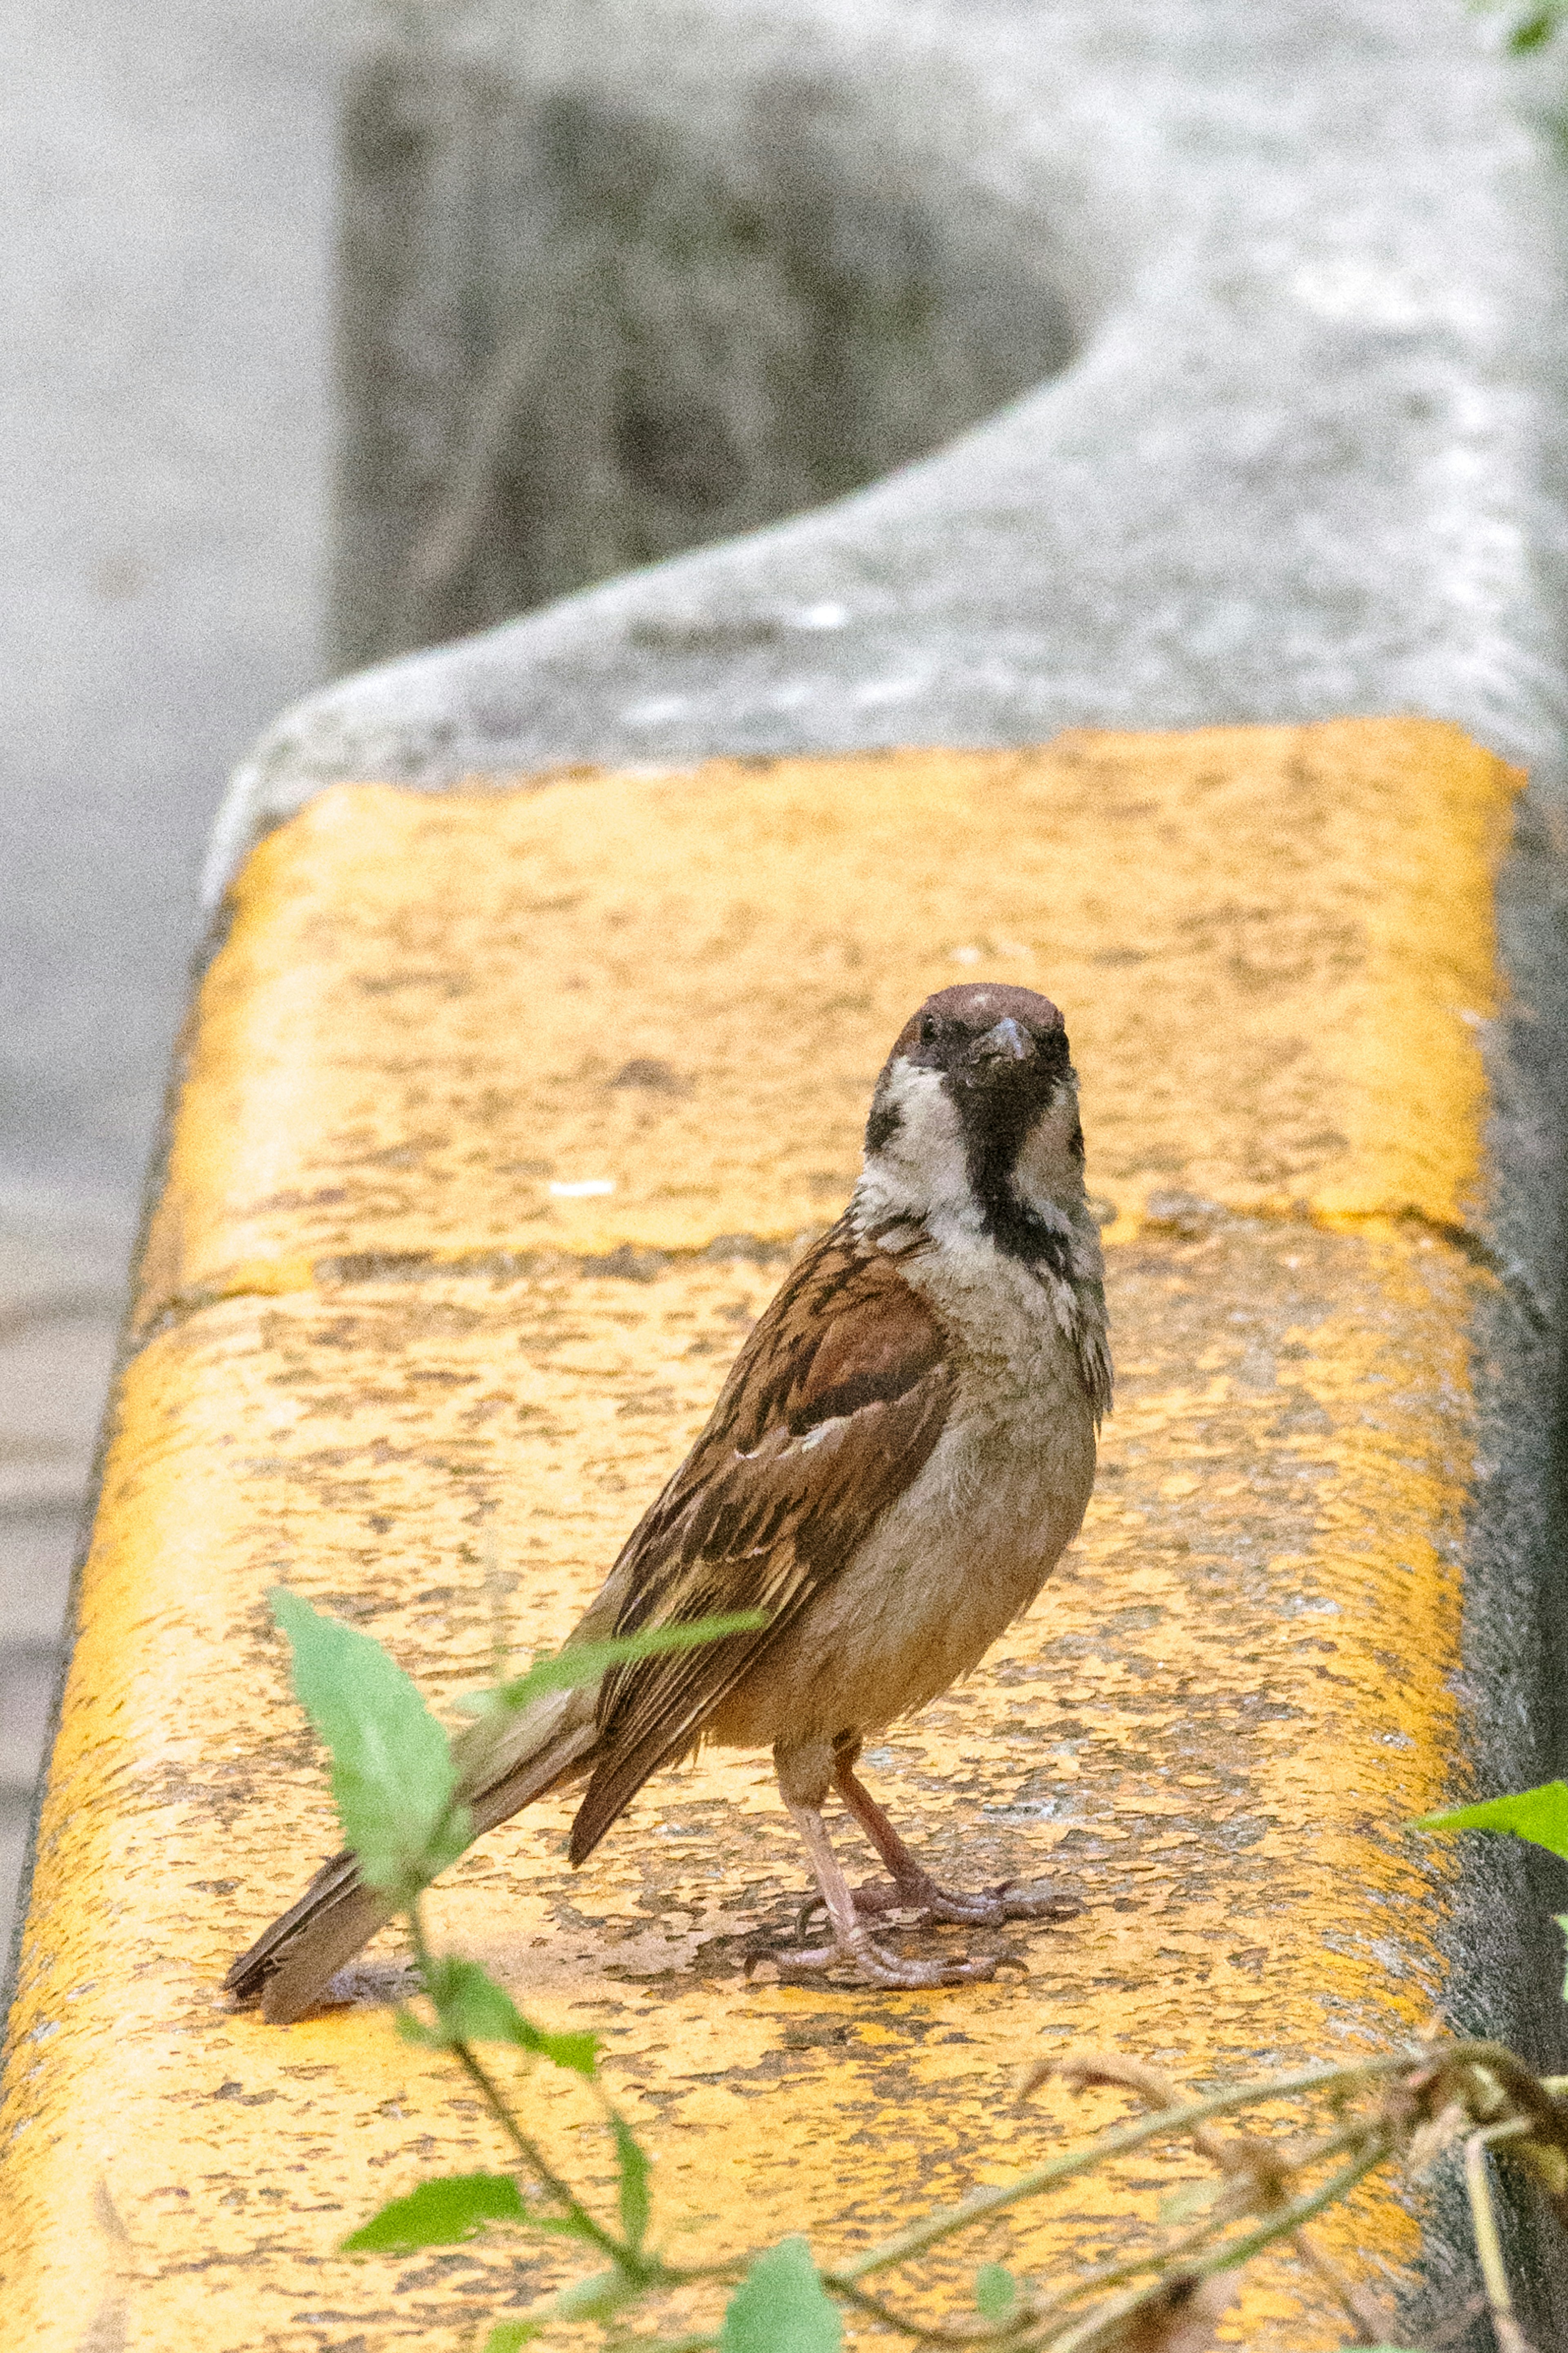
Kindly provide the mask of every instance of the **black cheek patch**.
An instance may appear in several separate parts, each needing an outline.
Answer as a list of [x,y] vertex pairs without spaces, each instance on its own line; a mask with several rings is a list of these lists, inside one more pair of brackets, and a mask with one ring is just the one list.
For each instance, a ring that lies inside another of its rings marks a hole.
[[865,1134],[865,1150],[871,1155],[880,1153],[900,1131],[903,1124],[903,1115],[900,1107],[889,1099],[875,1100],[868,1116]]
[[[1065,1036],[1047,1041],[1047,1050],[1027,1073],[1018,1073],[1015,1083],[999,1087],[953,1090],[964,1127],[968,1170],[987,1233],[1003,1254],[1065,1277],[1071,1272],[1071,1240],[1020,1198],[1013,1183],[1017,1158],[1031,1123],[1047,1106],[1058,1081],[1071,1077]],[[1081,1128],[1071,1148],[1082,1155]]]
[[1067,1277],[1071,1273],[1070,1241],[1021,1200],[1007,1187],[994,1193],[984,1203],[984,1229],[1004,1255],[1021,1260],[1031,1267],[1046,1266],[1057,1276]]

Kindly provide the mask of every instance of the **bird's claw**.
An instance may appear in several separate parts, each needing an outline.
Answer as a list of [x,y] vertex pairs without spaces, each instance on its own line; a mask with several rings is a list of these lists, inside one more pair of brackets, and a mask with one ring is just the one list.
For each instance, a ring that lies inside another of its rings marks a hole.
[[812,1947],[805,1942],[814,1922],[829,1908],[820,1893],[807,1897],[797,1907],[795,1925],[795,1947],[771,1955],[783,1979],[817,1975],[839,1964],[853,1968],[862,1982],[898,1989],[918,1989],[984,1981],[993,1978],[1003,1957],[973,1957],[948,1962],[907,1960],[888,1953],[863,1923],[875,1920],[885,1925],[930,1919],[968,1926],[998,1926],[1012,1919],[1068,1918],[1081,1908],[1076,1901],[1047,1886],[1016,1892],[1011,1883],[973,1894],[950,1893],[921,1869],[912,1868],[842,1889],[853,1907],[853,1926]]
[[975,1957],[958,1962],[923,1962],[901,1959],[887,1952],[865,1933],[814,1947],[774,1955],[781,1979],[817,1976],[839,1962],[852,1967],[862,1982],[899,1989],[917,1989],[986,1981],[994,1975],[997,1963],[994,1957]]
[[[1083,1908],[1076,1899],[1046,1886],[1019,1891],[1008,1881],[991,1890],[966,1894],[947,1891],[933,1881],[925,1879],[900,1885],[889,1880],[868,1880],[851,1891],[858,1915],[878,1917],[899,1912],[958,1925],[993,1926],[1016,1919],[1063,1919],[1074,1916]],[[804,1940],[814,1916],[826,1910],[821,1896],[814,1896],[803,1902],[796,1915],[795,1936]]]
[[1012,1920],[1066,1918],[1075,1916],[1082,1908],[1078,1901],[1046,1886],[1029,1890],[1016,1890],[1006,1881],[992,1890],[969,1894],[952,1894],[936,1887],[923,1905],[931,1917],[968,1925],[997,1926]]

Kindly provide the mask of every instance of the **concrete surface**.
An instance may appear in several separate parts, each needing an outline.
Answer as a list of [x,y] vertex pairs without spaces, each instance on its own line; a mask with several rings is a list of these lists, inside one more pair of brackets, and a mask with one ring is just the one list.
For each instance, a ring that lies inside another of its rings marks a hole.
[[60,1664],[60,1643],[73,1562],[83,1536],[84,1506],[121,1321],[130,1232],[123,1202],[103,1193],[79,1196],[15,1187],[0,1195],[0,1933],[9,1944],[13,1899],[22,1867],[37,1772],[43,1758]]
[[0,10],[0,429],[6,484],[0,503],[0,1947],[5,1946],[32,1782],[57,1669],[59,1620],[142,1184],[194,940],[195,873],[225,770],[271,711],[321,675],[323,560],[328,508],[328,302],[334,87],[343,18],[299,0],[56,0]]
[[[353,2005],[282,2031],[223,2005],[222,1970],[335,1840],[328,1795],[262,1597],[278,1577],[375,1631],[442,1703],[489,1677],[498,1632],[520,1658],[555,1645],[702,1419],[804,1222],[826,1223],[849,1190],[874,1072],[912,1004],[960,975],[1046,985],[1069,1010],[1121,1378],[1090,1518],[1056,1580],[963,1687],[875,1744],[868,1770],[917,1844],[955,1879],[1071,1877],[1085,1909],[1063,1925],[1005,1932],[1015,1969],[991,1984],[903,1995],[776,1981],[805,1870],[764,1756],[718,1754],[656,1778],[580,1875],[561,1856],[562,1802],[489,1835],[431,1900],[437,1940],[483,1959],[543,2021],[602,2030],[611,2083],[655,2147],[658,2221],[694,2261],[805,2227],[826,2257],[1063,2144],[1118,2102],[1012,2104],[1013,2071],[1035,2052],[1113,2043],[1205,2083],[1386,2045],[1469,1998],[1447,1951],[1465,1886],[1454,1845],[1404,1828],[1453,1786],[1472,1464],[1481,1438],[1473,1317],[1507,1293],[1462,1224],[1484,1161],[1480,1031],[1499,996],[1490,882],[1517,780],[1447,726],[1352,721],[1335,726],[1079,738],[1037,751],[749,765],[432,799],[373,785],[331,790],[255,854],[204,983],[84,1590],[0,2106],[4,2307],[39,2353],[95,2342],[301,2353],[345,2343],[462,2348],[559,2274],[549,2252],[493,2238],[411,2263],[336,2256],[343,2230],[424,2174],[471,2170],[501,2154],[460,2076],[397,2038],[383,2004],[401,1977],[398,1938],[353,1976]],[[1125,2236],[1111,2216],[1191,2170],[1184,2150],[1055,2199],[986,2252],[1047,2274]],[[1345,2340],[1339,2307],[1289,2258],[1250,2280],[1241,2318],[1254,2353],[1314,2353]],[[1414,2211],[1381,2188],[1324,2228],[1387,2308],[1418,2250]],[[526,2095],[549,2144],[602,2183],[581,2105],[533,2073]],[[911,2295],[966,2296],[976,2252],[948,2250]],[[1431,2248],[1445,2316],[1464,2292]],[[587,1176],[615,1190],[563,1198],[548,1187]],[[616,1084],[634,1058],[674,1082]],[[918,1950],[963,1932],[909,1929]]]
[[[390,358],[357,411],[374,423],[398,387],[422,393],[379,507],[349,505],[344,530],[380,528],[398,498],[427,519],[490,480],[489,522],[505,534],[504,467],[463,470],[480,449],[495,341],[472,301],[447,316],[431,307],[448,280],[478,291],[506,319],[511,254],[542,220],[547,242],[594,156],[626,153],[618,227],[631,258],[690,227],[697,195],[753,225],[729,338],[713,342],[710,376],[740,378],[779,313],[756,253],[823,252],[869,191],[921,189],[959,236],[986,237],[990,316],[1047,300],[1075,354],[1048,381],[945,448],[821,510],[614,580],[481,635],[371,669],[284,713],[238,770],[215,831],[205,886],[213,906],[249,844],[335,777],[371,776],[436,790],[463,776],[597,760],[656,768],[697,758],[1044,739],[1058,729],[1414,712],[1452,719],[1531,776],[1499,898],[1510,1003],[1487,1033],[1494,1125],[1481,1241],[1527,1304],[1489,1353],[1504,1372],[1483,1403],[1489,1473],[1471,1536],[1484,1604],[1470,1629],[1479,1775],[1496,1788],[1568,1749],[1568,1674],[1541,1646],[1559,1624],[1561,1440],[1534,1360],[1561,1330],[1568,1127],[1568,734],[1565,730],[1563,177],[1558,135],[1523,109],[1514,68],[1448,0],[1325,0],[1281,13],[1235,0],[1133,0],[1123,7],[891,0],[542,0],[522,24],[502,10],[402,11],[357,101],[386,133],[375,174],[362,168],[346,206],[396,216],[400,279],[366,259],[353,296]],[[800,176],[785,234],[771,227],[779,121],[789,115]],[[422,142],[399,129],[426,87],[444,92],[439,124]],[[661,382],[657,352],[633,384],[642,411]],[[584,404],[584,457],[604,447],[600,411]],[[931,282],[933,355],[944,350],[939,272]]]
[[[700,758],[1045,740],[1060,729],[1415,712],[1449,719],[1531,774],[1498,900],[1508,1003],[1483,1032],[1492,1092],[1487,1172],[1465,1232],[1502,1288],[1475,1303],[1477,1440],[1467,1533],[1463,1694],[1469,1768],[1479,1789],[1521,1786],[1568,1762],[1561,1363],[1568,1121],[1568,735],[1565,732],[1563,177],[1557,138],[1520,112],[1513,70],[1448,0],[1325,0],[1283,11],[1227,0],[1031,6],[1019,0],[543,0],[529,12],[404,10],[359,102],[384,144],[348,190],[349,219],[369,220],[355,290],[382,480],[342,521],[380,553],[383,629],[523,575],[531,515],[591,578],[605,540],[644,531],[661,447],[667,483],[704,484],[657,426],[682,381],[621,290],[647,269],[664,283],[703,211],[714,224],[689,317],[707,341],[708,450],[730,448],[764,501],[792,374],[767,360],[802,318],[833,326],[847,384],[877,389],[875,285],[834,278],[846,223],[893,195],[908,256],[931,215],[987,259],[984,299],[957,314],[940,239],[909,277],[924,305],[923,366],[963,396],[969,330],[1002,317],[1066,332],[1068,362],[985,423],[828,506],[600,585],[479,636],[373,669],[286,712],[239,770],[215,834],[205,888],[214,907],[250,843],[337,777],[374,776],[419,787],[595,760],[659,771]],[[1558,2058],[1562,2029],[1552,1933],[1512,1945],[1500,1862],[1468,1852],[1450,1955],[1458,2009]],[[582,187],[607,174],[618,205],[588,306],[614,384],[557,400],[558,356],[576,298],[567,256]],[[542,505],[520,455],[538,444],[566,474]],[[1539,1865],[1524,1919],[1563,1908],[1561,1874]],[[823,315],[822,286],[862,311],[858,332]],[[406,137],[430,89],[442,94],[434,131]],[[513,257],[547,248],[522,302]],[[846,399],[847,421],[889,414]]]
[[[849,0],[545,0],[529,8],[407,9],[358,87],[347,307],[361,357],[352,436],[375,484],[352,477],[341,529],[382,586],[409,574],[458,593],[475,533],[524,565],[539,512],[515,478],[520,450],[552,465],[550,544],[570,525],[589,577],[595,533],[641,531],[647,469],[610,463],[690,390],[634,304],[572,274],[584,193],[603,184],[611,223],[599,233],[627,284],[669,285],[708,225],[681,317],[705,353],[702,449],[757,450],[751,496],[768,508],[771,459],[798,405],[796,375],[773,353],[814,330],[856,355],[820,393],[862,473],[909,455],[913,373],[942,412],[973,410],[975,343],[991,334],[1002,378],[1048,354],[1048,380],[949,446],[822,510],[617,579],[479,637],[342,681],[279,720],[241,771],[215,839],[209,896],[258,828],[333,776],[441,782],[470,771],[921,743],[1040,741],[1072,724],[1168,725],[1411,710],[1456,719],[1563,793],[1561,174],[1554,152],[1513,111],[1514,70],[1449,0],[1326,0],[1280,12],[1234,1]],[[558,357],[584,302],[605,383],[592,396]],[[925,322],[923,344],[878,332],[888,285]],[[870,253],[858,280],[841,259],[864,218]],[[906,378],[898,419],[875,396],[889,374]]]
[[[337,597],[344,636],[446,626],[787,506],[802,488],[877,476],[1038,364],[1050,379],[950,446],[816,513],[614,582],[462,646],[369,673],[288,714],[242,770],[213,844],[212,901],[256,837],[337,776],[372,774],[423,786],[598,757],[658,769],[707,754],[852,749],[901,742],[1018,743],[1081,723],[1174,723],[1411,709],[1453,719],[1534,773],[1499,901],[1510,1005],[1483,1032],[1493,1096],[1486,1195],[1457,1237],[1500,1286],[1475,1302],[1477,1381],[1463,1680],[1476,1775],[1493,1788],[1563,1763],[1555,1504],[1561,1440],[1546,1378],[1561,1345],[1565,988],[1559,164],[1458,9],[1350,0],[1274,15],[1226,0],[1121,7],[699,0],[545,0],[523,13],[410,9],[359,90],[350,216],[365,265],[344,314],[382,438],[345,494]],[[1456,1956],[1486,1956],[1510,1864],[1480,1859],[1461,1883]],[[1469,2014],[1550,2040],[1535,1986],[1457,1986]],[[829,412],[792,441],[801,338],[823,334],[834,357]],[[83,1027],[79,1071],[112,1074],[131,991]],[[614,232],[590,239],[589,300],[573,258],[585,196],[613,195]],[[729,210],[700,268],[679,267],[682,244],[716,203]],[[709,426],[690,436],[692,340],[705,353]],[[589,372],[563,371],[579,311],[593,323]],[[652,334],[667,301],[690,286],[681,337]],[[139,914],[136,843],[124,850],[125,903]],[[59,1441],[41,1417],[21,1437],[37,1457]],[[433,136],[402,136],[433,93]],[[537,480],[516,459],[531,438],[547,460]]]

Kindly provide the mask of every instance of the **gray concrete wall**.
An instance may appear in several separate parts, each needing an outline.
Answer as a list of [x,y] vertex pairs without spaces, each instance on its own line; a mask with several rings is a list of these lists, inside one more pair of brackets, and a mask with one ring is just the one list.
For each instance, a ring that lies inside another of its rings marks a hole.
[[329,311],[334,91],[342,14],[285,0],[23,0],[0,14],[0,439],[5,452],[0,512],[0,1942],[3,1946],[48,1709],[73,1544],[107,1377],[140,1189],[192,949],[200,849],[228,765],[271,712],[321,676],[329,443]]
[[[410,7],[358,89],[357,170],[346,195],[358,273],[344,296],[358,353],[352,447],[373,448],[377,480],[347,480],[340,544],[359,552],[340,606],[360,643],[397,643],[412,616],[368,610],[371,596],[432,595],[426,622],[491,617],[495,569],[539,561],[539,503],[508,494],[531,459],[547,464],[545,541],[576,543],[549,584],[599,569],[594,529],[626,547],[644,525],[647,484],[608,461],[639,416],[689,413],[690,388],[626,290],[672,285],[700,216],[711,224],[682,321],[704,332],[710,452],[752,415],[757,509],[776,505],[768,457],[789,432],[795,373],[768,364],[802,316],[786,285],[831,277],[858,218],[909,255],[932,218],[949,226],[901,282],[924,290],[933,330],[903,353],[905,416],[869,433],[854,472],[921,446],[920,398],[937,418],[973,410],[982,371],[959,360],[989,322],[1009,382],[1028,349],[1073,361],[942,448],[814,513],[619,577],[435,656],[370,670],[281,717],[242,771],[214,849],[213,889],[251,833],[331,775],[374,772],[429,783],[468,769],[940,740],[1001,744],[1083,723],[1149,725],[1410,709],[1453,716],[1562,787],[1559,164],[1515,110],[1516,76],[1451,0],[1334,0],[1264,11],[1237,0],[948,4],[924,0],[500,0],[458,12]],[[584,188],[599,174],[616,194],[584,284],[567,269]],[[561,397],[562,353],[581,323],[607,380]],[[972,264],[965,315],[944,294],[959,250]],[[846,398],[838,422],[853,444],[867,406]],[[878,270],[868,266],[852,295],[869,312]]]
[[343,668],[489,625],[600,580],[826,502],[943,445],[1058,371],[1072,356],[1086,269],[1046,217],[1031,248],[1020,247],[1010,205],[952,167],[924,91],[914,90],[902,141],[874,139],[804,54],[777,56],[769,10],[747,6],[770,69],[760,103],[730,106],[719,137],[711,102],[735,61],[705,26],[659,70],[660,102],[643,104],[547,64],[570,27],[552,13],[519,18],[545,50],[524,79],[510,70],[500,10],[496,40],[440,38],[371,50],[352,76],[344,111],[343,369],[352,417],[340,490],[334,623]]

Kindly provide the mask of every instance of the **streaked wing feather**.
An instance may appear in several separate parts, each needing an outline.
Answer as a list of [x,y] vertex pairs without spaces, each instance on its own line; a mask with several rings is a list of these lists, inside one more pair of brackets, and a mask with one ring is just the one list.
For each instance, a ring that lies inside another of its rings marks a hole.
[[600,1689],[595,1768],[572,1831],[572,1860],[581,1862],[649,1773],[689,1748],[715,1706],[834,1576],[931,1455],[946,1415],[953,1378],[943,1328],[888,1255],[856,1240],[841,1224],[807,1253],[758,1324],[727,1380],[706,1430],[629,1539],[616,1567],[628,1587],[616,1630],[685,1622],[717,1610],[763,1609],[768,1625],[695,1651],[672,1654],[614,1671]]

